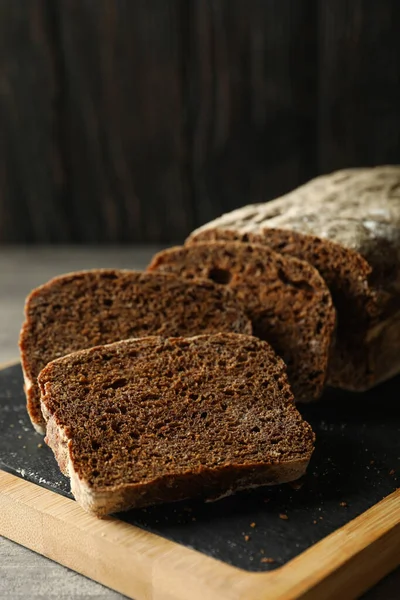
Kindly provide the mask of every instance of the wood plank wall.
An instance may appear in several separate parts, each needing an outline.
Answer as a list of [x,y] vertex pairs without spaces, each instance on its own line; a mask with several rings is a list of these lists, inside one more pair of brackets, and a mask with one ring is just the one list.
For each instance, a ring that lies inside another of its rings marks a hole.
[[345,166],[369,165],[400,161],[400,0],[155,0],[0,0],[0,242],[63,243],[169,242],[182,240],[193,227],[242,204],[270,199],[321,173]]

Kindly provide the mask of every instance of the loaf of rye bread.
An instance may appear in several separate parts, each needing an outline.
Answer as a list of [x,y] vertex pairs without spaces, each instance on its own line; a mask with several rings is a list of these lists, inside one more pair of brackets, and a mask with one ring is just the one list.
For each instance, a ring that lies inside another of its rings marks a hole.
[[400,372],[400,166],[383,166],[372,168],[342,170],[313,180],[288,194],[271,202],[247,206],[222,216],[192,233],[187,243],[215,240],[231,240],[266,244],[278,252],[305,260],[318,269],[330,289],[338,315],[338,326],[335,345],[329,369],[328,382],[333,386],[356,391],[366,390]]
[[335,313],[328,288],[318,272],[306,262],[289,257],[283,257],[264,245],[248,244],[232,242],[205,242],[165,250],[155,255],[147,270],[151,272],[172,273],[181,277],[192,278],[201,277],[213,280],[233,290],[252,321],[254,335],[269,342],[277,353],[283,358],[288,368],[288,375],[296,401],[311,401],[319,398],[324,386],[335,321]]
[[309,425],[303,421],[294,404],[283,361],[277,357],[268,344],[254,337],[240,334],[215,334],[184,338],[151,337],[123,341],[74,353],[51,362],[39,374],[42,411],[47,423],[46,441],[53,451],[63,473],[70,477],[72,493],[83,508],[100,516],[134,507],[198,497],[206,498],[229,494],[241,489],[296,480],[305,472],[313,450],[314,435]]
[[232,291],[221,287],[211,282],[189,282],[172,276],[120,270],[94,270],[61,276],[36,289],[28,296],[25,307],[25,319],[20,336],[20,349],[24,374],[28,413],[36,430],[43,433],[45,424],[40,409],[40,396],[36,378],[42,368],[50,361],[74,351],[133,337],[140,337],[154,334],[166,336],[190,336],[201,333],[234,332],[251,334],[251,323],[242,310]]

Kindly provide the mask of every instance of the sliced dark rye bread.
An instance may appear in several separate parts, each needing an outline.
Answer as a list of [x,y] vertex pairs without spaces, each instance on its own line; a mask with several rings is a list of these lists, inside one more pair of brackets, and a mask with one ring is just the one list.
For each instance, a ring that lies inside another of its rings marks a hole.
[[369,169],[348,169],[317,178],[288,194],[271,202],[247,206],[227,214],[205,225],[190,236],[188,243],[210,240],[224,240],[249,241],[266,244],[278,252],[305,260],[318,269],[329,287],[338,313],[338,329],[327,381],[334,386],[357,391],[363,391],[400,372],[400,166],[383,166]]
[[277,357],[268,344],[251,336],[236,334],[217,334],[167,339],[152,337],[123,341],[78,352],[54,361],[45,367],[39,375],[42,409],[47,422],[47,443],[52,449],[63,473],[70,477],[72,493],[83,508],[98,515],[159,503],[198,497],[206,498],[229,494],[241,489],[291,481],[304,474],[313,450],[314,433],[295,408],[283,361]]
[[231,242],[206,242],[165,250],[155,256],[148,268],[152,272],[165,272],[188,278],[208,278],[232,288],[252,321],[254,335],[269,342],[287,364],[289,378],[296,400],[305,402],[317,399],[322,392],[326,377],[329,355],[335,323],[335,314],[330,294],[323,280],[315,269],[303,261],[279,255],[266,246]]
[[44,434],[44,422],[40,409],[40,396],[36,379],[41,369],[52,360],[78,350],[133,337],[141,337],[154,334],[166,336],[191,335],[224,331],[251,334],[251,324],[231,290],[222,289],[212,282],[189,282],[169,275],[143,273],[124,270],[94,270],[61,276],[36,289],[28,296],[25,307],[25,319],[20,336],[20,349],[25,381],[28,413],[36,430]]

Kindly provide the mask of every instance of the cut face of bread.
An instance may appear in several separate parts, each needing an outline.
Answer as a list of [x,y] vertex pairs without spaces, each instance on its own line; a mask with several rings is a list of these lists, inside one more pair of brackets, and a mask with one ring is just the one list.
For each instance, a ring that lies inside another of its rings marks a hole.
[[41,369],[52,360],[77,350],[134,337],[139,337],[155,334],[166,336],[189,335],[222,331],[251,334],[251,324],[231,290],[221,288],[212,282],[190,282],[166,275],[113,270],[95,270],[61,276],[34,290],[27,299],[25,307],[26,318],[20,336],[20,348],[25,380],[28,413],[34,426],[39,432],[44,433],[44,423],[40,408],[40,397],[36,379]]
[[39,375],[42,409],[47,422],[47,442],[52,449],[63,472],[71,478],[72,491],[77,501],[87,510],[99,515],[152,504],[198,497],[215,497],[253,486],[282,483],[299,478],[305,471],[312,453],[314,437],[310,426],[303,420],[295,407],[282,360],[278,358],[268,344],[250,336],[238,334],[218,334],[183,338],[166,339],[155,337],[129,340],[78,352],[49,363]]
[[213,280],[232,289],[252,321],[254,335],[269,342],[277,353],[283,358],[288,368],[288,375],[296,400],[306,402],[318,398],[322,392],[326,377],[330,350],[335,323],[335,313],[330,294],[323,280],[315,269],[305,262],[279,255],[264,245],[229,242],[205,242],[165,250],[154,257],[149,267],[150,271],[169,273],[188,278],[203,277]]
[[383,166],[369,169],[348,169],[317,178],[284,196],[268,203],[246,206],[223,216],[195,231],[189,238],[188,243],[221,240],[232,240],[265,244],[277,251],[307,261],[319,271],[330,289],[338,315],[338,328],[327,380],[331,385],[357,391],[366,390],[400,371],[400,166]]

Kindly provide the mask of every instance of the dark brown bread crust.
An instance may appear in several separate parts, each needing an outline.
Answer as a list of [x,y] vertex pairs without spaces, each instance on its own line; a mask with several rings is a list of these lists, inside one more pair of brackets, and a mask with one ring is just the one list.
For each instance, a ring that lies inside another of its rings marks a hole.
[[187,278],[202,277],[225,283],[234,290],[252,321],[254,334],[270,343],[288,366],[288,374],[296,400],[305,402],[317,399],[322,392],[326,377],[330,350],[335,323],[335,313],[328,289],[316,270],[303,261],[279,255],[264,245],[222,242],[206,242],[165,250],[154,257],[148,269],[152,271],[172,273]]
[[43,414],[47,422],[47,442],[53,450],[63,472],[71,477],[71,487],[76,498],[85,509],[100,515],[139,506],[196,497],[213,497],[249,487],[289,481],[300,477],[305,471],[313,450],[314,434],[295,408],[284,365],[267,343],[250,336],[235,334],[217,334],[184,338],[164,339],[157,337],[128,340],[75,353],[52,362],[43,369],[39,376]]
[[114,270],[95,270],[61,276],[34,290],[27,299],[25,309],[26,319],[20,335],[21,358],[24,371],[28,413],[36,429],[44,433],[44,423],[40,408],[40,398],[36,378],[42,368],[52,360],[77,350],[132,337],[142,337],[151,334],[170,336],[227,331],[242,333],[251,333],[251,325],[232,292],[210,282],[190,282],[166,275]]
[[[288,230],[266,229],[258,234],[250,232],[243,233],[231,230],[205,229],[190,238],[187,244],[202,243],[209,241],[233,241],[266,245],[282,255],[295,257],[308,262],[318,270],[329,288],[338,317],[338,324],[333,348],[331,354],[327,381],[331,386],[357,391],[364,391],[395,373],[397,360],[400,330],[399,322],[400,316],[390,321],[390,315],[396,314],[400,307],[393,302],[393,297],[373,282],[384,273],[372,273],[371,267],[361,255],[332,241]],[[378,327],[388,319],[387,327]]]

